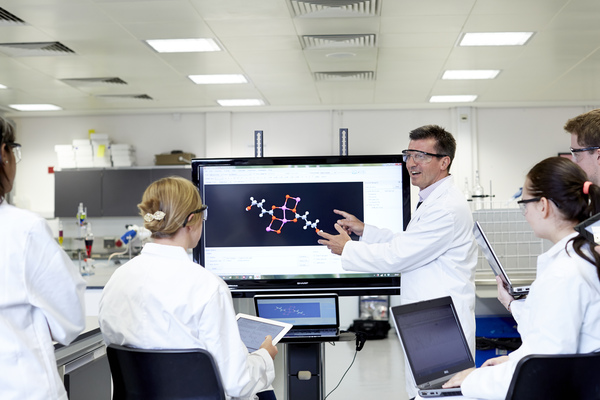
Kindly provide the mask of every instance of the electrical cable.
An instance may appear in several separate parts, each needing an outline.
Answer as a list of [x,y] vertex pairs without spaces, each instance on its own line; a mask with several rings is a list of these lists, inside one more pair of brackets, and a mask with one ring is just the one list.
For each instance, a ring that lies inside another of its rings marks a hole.
[[345,372],[336,386],[325,396],[324,400],[339,387],[347,373],[348,373],[350,369],[354,363],[358,352],[360,350],[356,349],[355,352],[354,356],[350,365]]
[[123,255],[123,254],[127,253],[129,245],[130,244],[124,244],[124,247],[122,252],[118,252],[112,253],[109,257],[107,261],[107,264],[110,265],[110,260],[111,262],[112,257],[119,255]]

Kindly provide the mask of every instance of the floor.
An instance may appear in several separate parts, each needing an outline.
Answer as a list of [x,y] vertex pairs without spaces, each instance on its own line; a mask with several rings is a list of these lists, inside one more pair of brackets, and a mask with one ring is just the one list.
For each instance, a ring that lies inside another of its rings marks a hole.
[[[325,393],[327,400],[368,399],[387,400],[409,400],[405,391],[404,358],[401,347],[395,333],[392,329],[386,339],[367,341],[361,351],[357,353],[356,360],[337,389],[332,392],[350,365],[355,353],[355,342],[339,342],[334,346],[330,344],[325,344]],[[275,366],[277,374],[274,384],[275,392],[279,400],[285,400],[283,375],[283,355],[280,348],[280,353],[276,359]]]

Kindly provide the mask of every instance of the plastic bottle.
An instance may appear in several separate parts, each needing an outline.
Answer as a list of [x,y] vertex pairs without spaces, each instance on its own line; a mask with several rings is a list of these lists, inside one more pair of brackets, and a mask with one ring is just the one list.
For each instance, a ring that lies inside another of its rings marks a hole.
[[60,246],[63,246],[64,236],[63,224],[62,221],[59,221],[58,226],[58,242]]
[[83,225],[85,221],[85,213],[83,203],[79,203],[77,214],[77,221],[80,226],[84,226]]

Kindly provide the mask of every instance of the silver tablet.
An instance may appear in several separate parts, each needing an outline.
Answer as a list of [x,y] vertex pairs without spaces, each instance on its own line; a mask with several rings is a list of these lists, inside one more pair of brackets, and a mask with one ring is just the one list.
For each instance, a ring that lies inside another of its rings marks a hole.
[[254,316],[242,313],[238,313],[236,317],[241,338],[250,353],[259,349],[264,340],[267,335],[271,335],[273,344],[277,344],[282,337],[292,328],[292,324]]

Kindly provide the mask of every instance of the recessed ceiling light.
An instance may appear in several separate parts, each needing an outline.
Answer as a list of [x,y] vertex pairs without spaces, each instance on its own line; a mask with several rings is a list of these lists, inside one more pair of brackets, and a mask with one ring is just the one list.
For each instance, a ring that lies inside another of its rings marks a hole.
[[169,39],[147,40],[146,41],[154,50],[160,53],[185,52],[201,52],[220,51],[222,50],[216,42],[216,41],[210,38],[195,38],[193,39]]
[[431,96],[429,102],[433,103],[452,102],[474,102],[477,97],[477,95],[441,95],[437,96]]
[[62,108],[58,106],[51,104],[10,104],[9,107],[19,111],[51,111],[62,110]]
[[227,99],[223,100],[217,100],[218,104],[222,106],[258,106],[265,105],[265,102],[261,99]]
[[190,75],[188,76],[191,80],[197,84],[233,84],[246,83],[248,82],[245,76],[241,74],[219,74],[215,75]]
[[0,84],[0,89],[7,89],[7,86]]
[[443,75],[442,79],[450,80],[459,79],[457,80],[468,79],[494,79],[499,74],[500,70],[446,70]]
[[465,33],[461,39],[460,46],[500,46],[523,45],[530,39],[534,32],[482,32],[478,33]]

